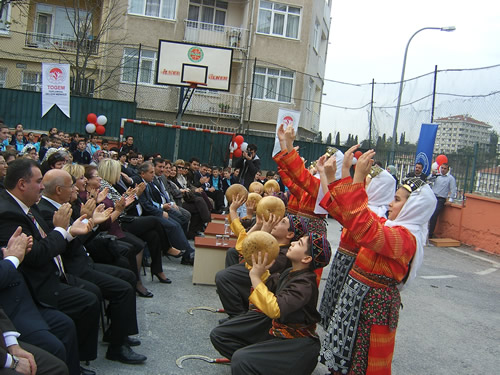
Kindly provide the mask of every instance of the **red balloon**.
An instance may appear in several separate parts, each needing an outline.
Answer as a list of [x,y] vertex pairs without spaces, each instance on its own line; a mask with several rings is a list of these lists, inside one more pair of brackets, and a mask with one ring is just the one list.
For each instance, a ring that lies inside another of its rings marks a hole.
[[437,156],[436,161],[439,166],[445,163],[448,163],[448,159],[445,155],[441,154],[442,155]]
[[355,152],[354,155],[358,160],[359,158],[362,154],[362,152],[358,150],[358,151]]
[[242,150],[239,148],[237,149],[233,152],[233,156],[237,158],[241,157],[242,155]]
[[239,135],[238,135],[234,138],[234,142],[239,145],[241,145],[244,141],[244,140],[243,136]]
[[87,122],[89,123],[96,124],[97,120],[97,115],[94,113],[89,113],[87,116]]
[[97,125],[96,127],[96,131],[95,132],[100,135],[103,135],[105,132],[105,127],[101,125]]

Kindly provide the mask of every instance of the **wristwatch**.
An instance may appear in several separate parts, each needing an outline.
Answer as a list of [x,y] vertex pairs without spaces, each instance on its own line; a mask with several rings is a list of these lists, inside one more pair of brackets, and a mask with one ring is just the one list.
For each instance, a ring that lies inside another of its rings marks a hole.
[[16,369],[19,363],[19,358],[17,356],[13,355],[11,355],[12,359],[12,363],[10,368],[14,370]]

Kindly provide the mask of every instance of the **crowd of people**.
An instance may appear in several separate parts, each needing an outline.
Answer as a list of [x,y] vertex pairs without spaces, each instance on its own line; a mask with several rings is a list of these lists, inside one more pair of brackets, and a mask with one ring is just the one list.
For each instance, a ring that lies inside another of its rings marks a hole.
[[[281,151],[273,157],[278,169],[262,175],[256,144],[250,144],[234,168],[211,166],[194,157],[189,160],[168,160],[159,155],[142,155],[130,135],[118,150],[92,134],[89,139],[51,129],[48,135],[25,134],[21,123],[11,136],[9,128],[0,122],[0,243],[3,247],[3,258],[0,262],[0,323],[5,345],[0,345],[4,368],[27,374],[94,374],[80,363],[96,359],[101,306],[111,322],[102,338],[109,346],[105,358],[128,364],[144,363],[148,358],[138,352],[136,298],[154,298],[141,281],[141,267],[150,267],[151,277],[166,285],[173,282],[163,270],[162,256],[180,258],[181,265],[194,265],[195,251],[189,240],[202,235],[213,213],[227,213],[231,228],[238,238],[236,247],[227,251],[226,268],[217,273],[215,280],[220,300],[228,316],[209,334],[214,347],[230,361],[233,374],[274,374],[311,374],[319,360],[334,374],[390,374],[400,303],[399,291],[413,279],[422,262],[429,221],[439,208],[440,195],[453,188],[447,165],[428,179],[434,182],[433,190],[417,170],[394,189],[395,181],[390,172],[373,164],[375,153],[372,149],[359,157],[354,168],[355,145],[344,154],[335,149],[320,157],[312,168],[307,168],[294,145],[295,134],[292,127],[278,129]],[[226,190],[237,183],[258,194],[278,196],[286,205],[286,216],[264,218],[255,214],[255,202],[238,195],[228,202],[225,198]],[[245,242],[254,232],[267,232],[280,245],[277,259],[270,264],[264,251],[255,253],[250,261],[241,255]],[[318,291],[321,269],[330,263],[331,253],[325,220],[329,214],[343,226],[340,245],[333,257],[323,296]],[[320,324],[327,334],[321,343],[315,327]],[[265,190],[267,180],[275,180],[279,189]]]

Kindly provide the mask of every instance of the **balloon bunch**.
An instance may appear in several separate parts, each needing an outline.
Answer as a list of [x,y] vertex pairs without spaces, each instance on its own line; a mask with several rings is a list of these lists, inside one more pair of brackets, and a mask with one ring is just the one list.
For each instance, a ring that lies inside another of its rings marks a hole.
[[364,154],[359,150],[355,152],[354,155],[352,164],[355,165],[356,165],[357,161],[362,154]]
[[440,168],[442,164],[444,164],[448,163],[448,159],[445,155],[441,154],[436,157],[435,161],[432,165],[431,167],[431,171],[436,171],[440,173]]
[[242,153],[246,151],[247,149],[248,143],[243,141],[245,140],[244,139],[242,135],[238,135],[233,138],[233,142],[230,144],[229,148],[234,157],[238,158],[242,156]]
[[107,118],[105,115],[101,115],[97,116],[97,115],[93,113],[89,113],[87,116],[87,124],[85,127],[86,132],[91,134],[95,132],[100,135],[103,135],[105,132],[105,126],[107,123]]

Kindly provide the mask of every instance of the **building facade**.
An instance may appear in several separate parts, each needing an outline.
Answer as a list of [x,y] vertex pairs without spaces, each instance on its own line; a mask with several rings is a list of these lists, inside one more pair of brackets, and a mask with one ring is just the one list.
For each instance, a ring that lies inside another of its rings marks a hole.
[[490,144],[490,139],[492,126],[486,123],[477,120],[467,115],[457,115],[436,119],[435,123],[439,124],[435,142],[434,151],[435,154],[445,153],[454,153],[461,149],[468,147],[473,148],[477,142],[480,146],[486,146]]
[[58,62],[72,64],[72,93],[115,100],[136,101],[138,119],[172,123],[176,121],[180,87],[155,85],[155,79],[159,40],[168,40],[186,43],[231,48],[233,52],[229,92],[196,89],[181,121],[211,128],[222,128],[242,131],[274,133],[279,107],[301,111],[299,136],[306,139],[314,138],[319,130],[319,120],[330,26],[331,0],[288,0],[278,1],[256,0],[87,0],[75,1],[45,0],[15,6],[8,4],[4,10],[0,24],[0,87],[39,91],[41,80],[41,62]]

